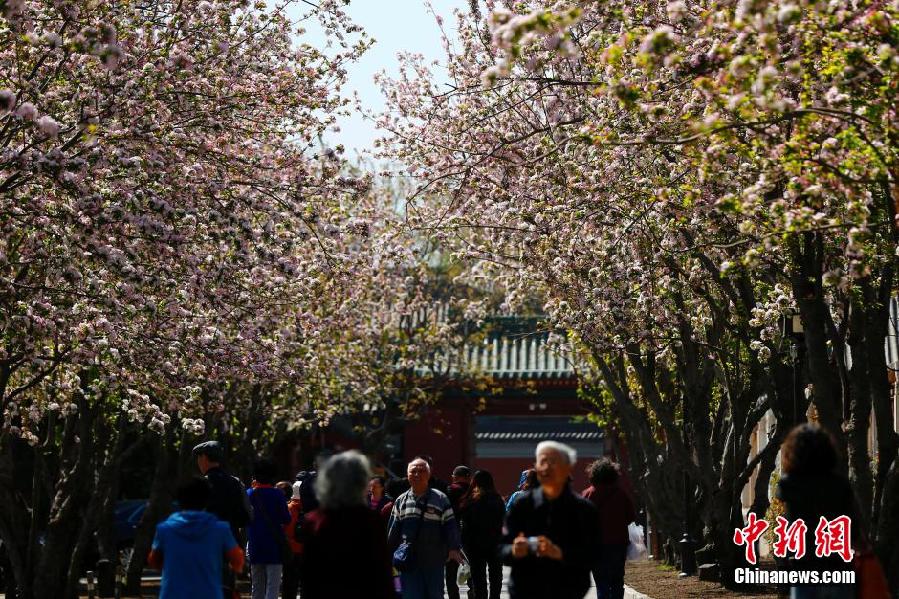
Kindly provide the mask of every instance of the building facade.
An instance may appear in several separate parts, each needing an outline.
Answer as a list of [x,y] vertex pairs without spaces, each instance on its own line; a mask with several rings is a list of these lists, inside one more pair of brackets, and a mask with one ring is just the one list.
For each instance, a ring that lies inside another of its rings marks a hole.
[[467,389],[461,384],[448,387],[439,401],[419,419],[405,425],[402,442],[402,454],[406,460],[416,455],[426,454],[432,457],[436,475],[447,479],[455,466],[460,464],[491,471],[501,494],[507,495],[515,490],[522,470],[533,466],[536,443],[550,439],[566,443],[578,451],[578,461],[574,470],[574,487],[579,490],[587,486],[584,470],[589,463],[602,455],[615,455],[614,442],[598,425],[588,419],[591,407],[579,398],[577,380],[572,364],[548,345],[548,333],[538,331],[538,320],[531,318],[492,319],[489,333],[482,344],[465,347],[462,352],[471,368],[484,383],[478,390]]

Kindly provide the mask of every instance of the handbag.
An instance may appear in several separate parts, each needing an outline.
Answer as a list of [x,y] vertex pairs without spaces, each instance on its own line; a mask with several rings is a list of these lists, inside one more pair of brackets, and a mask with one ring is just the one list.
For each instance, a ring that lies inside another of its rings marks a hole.
[[647,549],[643,540],[643,527],[634,523],[628,524],[629,543],[627,549],[627,555],[626,559],[629,561],[640,561],[646,559],[648,554]]
[[463,561],[460,565],[457,571],[456,582],[458,586],[468,585],[471,577],[471,567],[467,557],[463,551],[462,553]]
[[410,570],[414,567],[414,545],[417,540],[421,530],[421,525],[423,521],[425,508],[427,507],[427,500],[430,493],[430,488],[424,496],[424,501],[420,509],[417,527],[414,538],[410,540],[406,538],[402,541],[393,554],[392,562],[397,571],[402,572],[406,572]]
[[869,545],[861,551],[856,551],[853,560],[853,565],[856,575],[856,599],[890,599],[891,595],[884,571],[877,556]]
[[259,508],[255,501],[255,491],[251,500],[254,510],[254,514],[261,513],[278,547],[282,566],[291,563],[293,559],[293,553],[288,542],[285,534],[283,530],[275,526],[266,510]]

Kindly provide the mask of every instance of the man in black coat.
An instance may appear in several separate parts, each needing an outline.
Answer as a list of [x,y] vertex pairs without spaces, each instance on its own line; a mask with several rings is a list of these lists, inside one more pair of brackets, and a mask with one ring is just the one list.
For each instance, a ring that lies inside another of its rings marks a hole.
[[[240,546],[245,546],[243,530],[250,522],[252,513],[245,487],[239,479],[226,472],[222,467],[224,452],[219,442],[209,441],[193,447],[192,453],[197,461],[198,468],[210,483],[211,492],[206,510],[215,515],[221,520],[229,523],[232,533]],[[233,570],[224,567],[223,594],[224,599],[231,599],[236,585]]]
[[596,509],[590,502],[573,493],[569,486],[569,476],[576,460],[576,452],[566,445],[550,441],[544,441],[537,445],[535,468],[542,486],[521,495],[511,507],[506,517],[505,534],[500,549],[500,555],[505,564],[512,565],[509,592],[511,599],[582,599],[589,589],[591,569],[599,555],[600,534]]

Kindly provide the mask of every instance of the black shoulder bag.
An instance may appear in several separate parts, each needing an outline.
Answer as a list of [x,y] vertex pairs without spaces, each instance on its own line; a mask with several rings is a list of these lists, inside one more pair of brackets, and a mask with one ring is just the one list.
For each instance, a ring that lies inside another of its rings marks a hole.
[[404,539],[399,546],[394,552],[392,562],[397,571],[402,572],[406,572],[414,568],[414,554],[415,544],[421,531],[425,510],[427,507],[427,502],[430,492],[429,488],[424,497],[424,501],[421,507],[418,522],[418,526],[414,538],[410,540],[404,536]]

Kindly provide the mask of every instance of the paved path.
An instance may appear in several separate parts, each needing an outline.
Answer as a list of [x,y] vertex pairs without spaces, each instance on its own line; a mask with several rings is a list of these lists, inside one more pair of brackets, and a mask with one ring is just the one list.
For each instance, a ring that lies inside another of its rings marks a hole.
[[[624,599],[651,599],[651,598],[625,585],[625,592]],[[503,587],[501,597],[503,599],[508,599],[507,585],[510,569],[509,567],[504,567],[504,574]],[[586,599],[597,599],[596,589],[591,578],[591,586],[585,598]],[[466,599],[467,595],[467,587],[460,587],[460,599]]]
[[[651,599],[651,598],[625,585],[625,592],[624,599]],[[510,568],[504,566],[504,575],[503,586],[501,596],[502,599],[508,599],[509,595],[507,589],[507,584],[509,576]],[[591,586],[587,594],[584,599],[597,599],[596,590],[591,577]],[[159,583],[159,577],[144,576],[144,583],[152,583],[157,587]],[[460,599],[467,599],[467,587],[463,585],[460,589]],[[0,599],[4,599],[4,594],[0,591]]]

